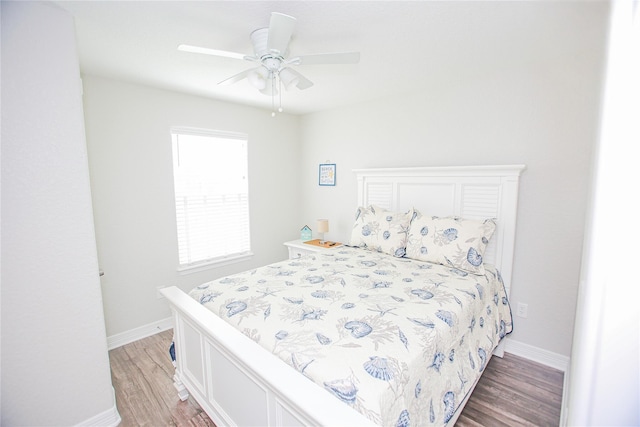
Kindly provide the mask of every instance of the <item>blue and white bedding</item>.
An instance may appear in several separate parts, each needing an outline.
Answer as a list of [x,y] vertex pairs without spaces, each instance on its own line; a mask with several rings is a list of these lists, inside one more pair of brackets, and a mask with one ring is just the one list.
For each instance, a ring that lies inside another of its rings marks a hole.
[[447,424],[484,369],[493,350],[500,340],[513,329],[511,312],[502,280],[495,267],[485,264],[485,275],[474,275],[455,268],[406,258],[399,258],[363,249],[344,247],[332,251],[277,263],[203,284],[190,292],[192,297],[298,371],[377,424],[395,426]]

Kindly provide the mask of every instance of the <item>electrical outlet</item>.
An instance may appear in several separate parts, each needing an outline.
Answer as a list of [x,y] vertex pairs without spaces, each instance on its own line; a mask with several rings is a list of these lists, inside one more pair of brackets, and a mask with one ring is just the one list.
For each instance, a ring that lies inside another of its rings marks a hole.
[[518,303],[517,306],[517,316],[524,318],[527,318],[528,312],[528,305],[523,303]]
[[164,299],[164,297],[161,293],[160,290],[169,286],[167,285],[163,286],[158,286],[156,289],[157,300],[158,299]]

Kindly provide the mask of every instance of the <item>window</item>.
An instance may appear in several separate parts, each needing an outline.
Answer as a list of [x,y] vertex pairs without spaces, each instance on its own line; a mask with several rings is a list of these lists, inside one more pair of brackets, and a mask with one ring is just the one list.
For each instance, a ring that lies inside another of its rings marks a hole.
[[250,246],[248,194],[247,135],[215,131],[175,128],[172,132],[174,184],[179,256],[179,269],[183,270],[203,265],[241,260],[251,255]]

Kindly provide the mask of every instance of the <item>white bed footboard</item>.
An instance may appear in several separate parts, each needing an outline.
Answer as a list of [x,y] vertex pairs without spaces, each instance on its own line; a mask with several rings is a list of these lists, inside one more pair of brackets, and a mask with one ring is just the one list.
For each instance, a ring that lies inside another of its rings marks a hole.
[[176,372],[174,380],[180,396],[186,400],[185,387],[191,393],[209,416],[219,427],[226,426],[375,426],[372,422],[290,367],[226,323],[176,287],[168,287],[160,291],[169,302],[173,314],[176,351]]

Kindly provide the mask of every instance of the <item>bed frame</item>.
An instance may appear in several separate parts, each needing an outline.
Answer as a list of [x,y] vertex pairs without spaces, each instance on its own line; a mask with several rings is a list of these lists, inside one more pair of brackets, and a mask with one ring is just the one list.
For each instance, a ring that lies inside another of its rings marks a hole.
[[[374,426],[372,422],[299,373],[214,314],[176,287],[171,287],[160,290],[170,304],[173,316],[176,363],[174,384],[182,401],[191,394],[217,426],[296,426],[300,425],[327,426]],[[393,210],[402,210],[414,207],[429,215],[444,216],[454,215],[469,218],[497,218],[497,229],[485,254],[485,261],[497,266],[501,272],[508,295],[510,291],[515,235],[519,177],[525,167],[521,165],[504,166],[432,167],[355,170],[358,188],[358,206],[373,204]],[[462,409],[464,403],[448,424],[453,425]],[[499,345],[494,354],[501,356],[503,351]]]

